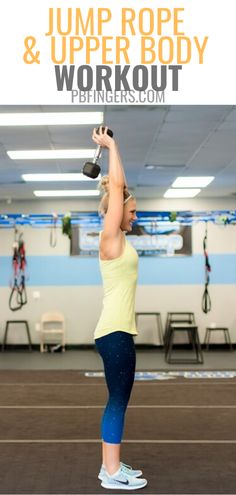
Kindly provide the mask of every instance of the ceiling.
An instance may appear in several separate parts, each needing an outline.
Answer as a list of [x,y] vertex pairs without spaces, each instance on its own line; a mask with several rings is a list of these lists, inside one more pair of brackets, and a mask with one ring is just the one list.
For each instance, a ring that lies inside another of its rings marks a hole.
[[[164,193],[178,176],[215,176],[215,180],[197,196],[197,199],[206,198],[232,197],[236,190],[236,106],[92,106],[0,106],[0,113],[13,112],[25,112],[104,111],[106,124],[112,129],[119,144],[129,186],[134,189],[138,198],[162,198]],[[7,150],[80,148],[89,148],[95,144],[90,140],[93,126],[54,126],[0,127],[0,199],[34,199],[33,189],[62,189],[62,184],[32,183],[24,183],[21,177],[23,173],[36,173],[81,172],[84,160],[26,160],[12,160],[6,155]],[[88,188],[88,183],[65,183],[65,189]],[[105,150],[101,163],[105,173],[107,168],[107,152]],[[152,171],[144,168],[147,164],[159,166]],[[90,184],[89,188],[96,188],[96,183]]]

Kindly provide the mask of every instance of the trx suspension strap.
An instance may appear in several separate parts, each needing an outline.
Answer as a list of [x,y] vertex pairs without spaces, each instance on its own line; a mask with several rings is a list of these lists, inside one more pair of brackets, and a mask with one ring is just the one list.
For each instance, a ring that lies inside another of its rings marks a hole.
[[207,249],[207,234],[208,236],[207,227],[207,222],[206,225],[205,234],[203,242],[203,246],[205,261],[205,288],[204,293],[202,299],[202,309],[204,313],[206,313],[210,312],[211,308],[211,300],[210,296],[208,292],[208,286],[210,281],[210,277],[209,272],[211,272],[211,267],[209,261]]
[[23,305],[27,304],[27,296],[25,284],[25,272],[26,264],[25,247],[24,242],[22,238],[23,234],[20,234],[18,241],[17,238],[17,230],[15,227],[15,238],[13,246],[13,255],[12,259],[13,273],[13,282],[9,300],[9,307],[12,311],[16,311],[21,309]]
[[20,279],[18,291],[18,300],[21,305],[21,307],[27,303],[27,296],[25,284],[25,278],[26,262],[26,258],[25,245],[23,239],[23,234],[21,234],[19,238],[19,251],[20,267],[19,265],[20,271]]

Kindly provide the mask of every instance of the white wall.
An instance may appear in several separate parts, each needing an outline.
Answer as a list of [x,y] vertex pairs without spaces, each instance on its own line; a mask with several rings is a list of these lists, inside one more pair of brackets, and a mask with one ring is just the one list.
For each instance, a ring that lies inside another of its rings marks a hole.
[[[1,312],[0,317],[0,339],[1,341],[6,320],[11,319],[28,319],[33,342],[39,342],[38,333],[35,329],[35,325],[40,319],[42,312],[49,310],[60,310],[65,314],[67,330],[67,342],[72,344],[93,342],[93,332],[101,309],[102,299],[102,286],[77,286],[64,287],[52,286],[28,287],[28,304],[18,312],[13,313],[8,309],[9,287],[0,287]],[[144,285],[140,284],[137,289],[136,306],[136,311],[161,311],[163,324],[168,311],[194,311],[202,340],[203,340],[206,326],[213,322],[230,328],[232,340],[236,343],[236,286],[232,284],[210,285],[209,289],[212,302],[212,311],[206,315],[201,311],[201,301],[204,285]],[[1,213],[50,213],[54,211],[61,213],[68,211],[95,211],[97,206],[97,201],[70,201],[56,202],[52,201],[16,202],[9,205],[1,202]],[[49,230],[25,227],[24,234],[28,256],[52,256],[69,255],[69,243],[67,238],[58,231],[58,243],[54,249],[49,246]],[[204,210],[225,209],[236,208],[232,200],[219,200],[213,200],[195,201],[183,200],[176,202],[165,200],[156,201],[146,200],[139,200],[138,210]],[[208,246],[209,256],[216,254],[236,254],[236,226],[217,226],[209,223],[208,230]],[[155,321],[151,318],[140,318],[139,333],[136,342],[153,343],[159,343],[155,326]],[[13,236],[13,231],[8,229],[0,229],[0,257],[11,255]],[[205,227],[202,222],[193,226],[193,254],[202,254],[202,243]],[[24,328],[17,327],[9,332],[9,343],[23,343],[27,342]],[[40,291],[40,299],[36,300],[32,297],[35,291]],[[222,335],[218,334],[214,338],[216,342],[222,342]],[[9,280],[11,275],[11,268],[9,264]],[[232,270],[236,270],[236,266],[232,266]]]

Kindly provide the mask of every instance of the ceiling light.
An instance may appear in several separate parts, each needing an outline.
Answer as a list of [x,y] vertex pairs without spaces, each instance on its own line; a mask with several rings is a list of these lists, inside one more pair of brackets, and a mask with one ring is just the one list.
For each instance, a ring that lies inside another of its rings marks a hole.
[[154,165],[150,164],[146,164],[145,167],[146,169],[151,170],[155,169],[157,167]]
[[55,173],[49,174],[51,173],[48,173],[44,174],[24,174],[22,175],[22,179],[26,182],[47,182],[72,181],[77,181],[100,180],[101,176],[99,175],[96,179],[92,179],[88,177],[81,173]]
[[24,160],[57,159],[77,159],[94,158],[95,149],[68,149],[66,150],[26,150],[6,151],[9,157],[14,160]]
[[66,197],[93,196],[97,196],[99,195],[99,191],[95,190],[46,190],[34,190],[34,195],[38,197]]
[[176,165],[171,165],[167,164],[163,165],[151,164],[145,164],[144,168],[151,170],[164,170],[169,171],[169,169],[182,169],[186,166],[182,164]]
[[178,177],[174,182],[171,187],[185,188],[186,187],[190,188],[193,187],[205,187],[209,184],[214,180],[214,177],[210,177],[204,176],[206,177]]
[[164,195],[164,198],[192,198],[196,196],[196,195],[200,193],[201,189],[168,189]]
[[79,125],[102,124],[104,119],[103,112],[59,112],[39,113],[0,113],[0,126],[22,126],[57,125]]

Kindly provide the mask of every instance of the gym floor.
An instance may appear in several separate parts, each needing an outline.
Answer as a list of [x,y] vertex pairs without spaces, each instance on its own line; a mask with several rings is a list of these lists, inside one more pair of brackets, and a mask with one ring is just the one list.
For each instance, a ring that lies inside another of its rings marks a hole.
[[[103,489],[97,477],[101,461],[100,422],[107,395],[104,378],[86,377],[84,372],[77,370],[0,370],[0,425],[0,493],[9,494],[84,494],[119,493]],[[236,494],[236,439],[235,434],[236,378],[216,379],[188,379],[181,377],[174,377],[167,381],[135,381],[131,399],[127,412],[122,454],[123,461],[143,470],[144,475],[148,480],[148,485],[141,492],[149,494]],[[56,359],[58,355],[44,355],[43,358]],[[61,358],[70,357],[69,351]]]

